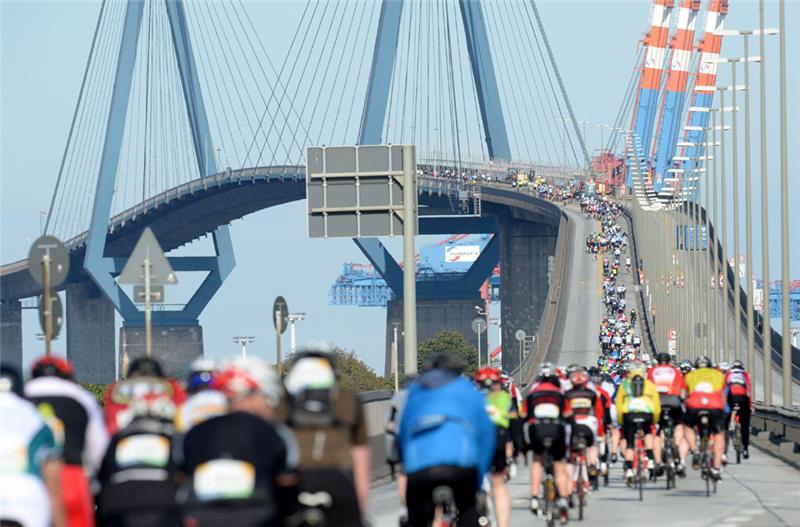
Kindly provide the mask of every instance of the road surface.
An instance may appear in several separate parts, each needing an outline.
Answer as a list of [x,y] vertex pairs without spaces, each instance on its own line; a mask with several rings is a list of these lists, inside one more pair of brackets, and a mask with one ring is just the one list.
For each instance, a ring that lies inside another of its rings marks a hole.
[[[740,465],[730,465],[725,468],[717,495],[705,497],[705,484],[698,474],[690,469],[687,478],[678,480],[676,489],[666,491],[663,477],[657,484],[647,483],[643,502],[638,502],[638,494],[624,485],[620,463],[612,468],[609,488],[602,488],[591,495],[584,522],[570,521],[572,525],[621,527],[630,526],[708,527],[735,527],[756,526],[763,527],[800,525],[800,472],[768,455],[752,448],[751,458]],[[384,482],[373,489],[369,499],[373,527],[392,527],[397,525],[399,502],[395,485],[391,482]],[[527,470],[521,465],[519,475],[511,481],[512,507],[511,527],[544,525],[544,522],[533,517],[528,510],[529,487]]]

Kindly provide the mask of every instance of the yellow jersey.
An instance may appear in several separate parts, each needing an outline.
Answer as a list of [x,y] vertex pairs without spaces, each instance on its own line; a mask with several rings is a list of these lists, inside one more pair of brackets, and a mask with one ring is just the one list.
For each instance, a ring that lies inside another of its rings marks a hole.
[[645,413],[652,414],[654,423],[659,423],[661,408],[659,395],[655,384],[651,381],[644,378],[644,385],[642,394],[638,398],[634,393],[632,383],[632,378],[629,377],[622,381],[617,390],[615,402],[619,424],[622,424],[626,413]]

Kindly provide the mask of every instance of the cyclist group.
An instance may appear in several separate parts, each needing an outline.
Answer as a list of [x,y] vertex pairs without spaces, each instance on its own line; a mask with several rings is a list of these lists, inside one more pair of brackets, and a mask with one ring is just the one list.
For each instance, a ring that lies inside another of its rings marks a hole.
[[256,358],[237,358],[219,367],[201,358],[193,364],[184,384],[166,376],[159,362],[147,356],[133,359],[125,378],[107,388],[103,409],[75,380],[72,365],[63,358],[48,355],[35,362],[27,383],[17,369],[4,363],[0,371],[0,467],[0,525],[12,527],[66,526],[163,527],[319,525],[321,517],[330,525],[362,526],[369,488],[370,455],[364,411],[358,398],[340,384],[335,355],[327,346],[298,350],[283,378],[270,366]]

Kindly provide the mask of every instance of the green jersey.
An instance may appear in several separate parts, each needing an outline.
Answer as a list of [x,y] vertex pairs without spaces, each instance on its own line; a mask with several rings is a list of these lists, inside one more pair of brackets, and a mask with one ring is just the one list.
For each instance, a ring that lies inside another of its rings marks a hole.
[[506,390],[490,392],[486,395],[486,409],[492,422],[497,426],[505,429],[509,429],[509,416],[511,405],[511,397]]

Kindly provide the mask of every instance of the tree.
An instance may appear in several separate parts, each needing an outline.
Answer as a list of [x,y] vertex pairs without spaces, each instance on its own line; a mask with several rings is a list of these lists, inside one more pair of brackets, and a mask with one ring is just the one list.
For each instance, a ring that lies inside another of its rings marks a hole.
[[478,368],[478,357],[477,350],[460,332],[453,330],[444,330],[433,337],[422,342],[418,347],[418,364],[420,368],[431,354],[439,352],[444,352],[451,353],[459,357],[464,364],[465,374],[472,376]]
[[[360,392],[378,390],[386,390],[394,388],[391,380],[380,376],[357,356],[354,352],[350,352],[340,349],[336,349],[333,353],[340,380],[341,385],[353,392]],[[287,358],[283,362],[282,372],[285,375],[291,367],[291,359]]]

